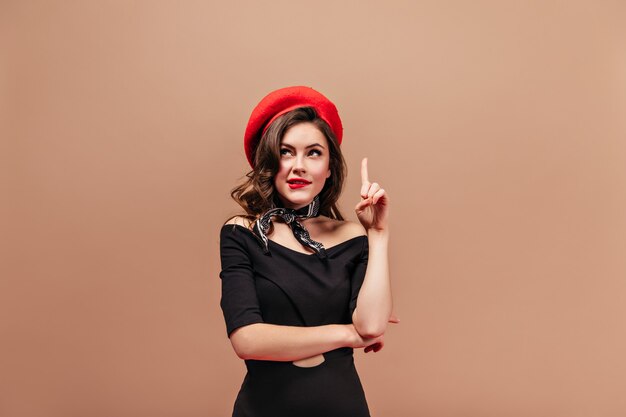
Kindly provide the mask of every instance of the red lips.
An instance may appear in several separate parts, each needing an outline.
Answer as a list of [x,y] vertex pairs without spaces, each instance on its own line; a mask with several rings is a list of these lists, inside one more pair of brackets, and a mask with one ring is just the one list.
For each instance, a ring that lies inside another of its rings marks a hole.
[[295,177],[287,180],[287,182],[291,184],[295,182],[302,182],[305,184],[310,184],[311,182],[302,178],[296,177]]
[[302,178],[296,177],[295,177],[287,180],[287,181],[289,185],[290,189],[298,189],[304,187],[305,187],[311,183],[311,182]]

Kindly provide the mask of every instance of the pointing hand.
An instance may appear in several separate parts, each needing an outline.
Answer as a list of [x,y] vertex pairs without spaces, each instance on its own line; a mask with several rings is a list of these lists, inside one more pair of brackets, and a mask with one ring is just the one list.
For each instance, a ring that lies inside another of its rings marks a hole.
[[363,158],[361,165],[361,176],[362,184],[360,193],[361,201],[355,207],[355,211],[360,222],[366,230],[383,231],[387,230],[388,226],[387,221],[389,209],[389,198],[385,190],[376,182],[369,183],[368,172],[367,158]]

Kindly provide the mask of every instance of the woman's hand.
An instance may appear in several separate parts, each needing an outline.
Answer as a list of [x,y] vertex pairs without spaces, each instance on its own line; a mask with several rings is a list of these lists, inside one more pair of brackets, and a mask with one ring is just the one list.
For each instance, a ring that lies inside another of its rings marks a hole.
[[383,335],[381,335],[378,341],[368,346],[364,349],[364,352],[367,353],[372,350],[377,353],[379,351],[383,348],[384,344]]
[[357,331],[353,324],[349,324],[348,326],[351,335],[349,343],[349,347],[354,348],[366,348],[365,351],[367,352],[372,349],[375,349],[376,352],[380,350],[384,344],[383,340],[384,334],[377,337],[369,338],[365,338],[360,335]]
[[[375,342],[365,347],[364,352],[366,353],[372,350],[376,352],[380,351],[383,347],[384,345],[384,341],[381,335],[378,341]],[[400,320],[392,313],[388,321],[391,323],[395,323],[396,324],[400,322]]]
[[[357,349],[365,347],[365,354],[371,350],[377,352],[382,349],[385,344],[383,337],[384,333],[377,337],[371,337],[365,338],[359,334],[353,324],[346,324],[350,334],[349,347]],[[400,320],[393,312],[389,318],[389,323],[400,323]]]
[[[364,352],[366,353],[372,350],[376,352],[380,351],[384,346],[384,342],[383,335],[373,338],[363,338],[357,331],[353,324],[349,324],[348,327],[350,331],[351,337],[350,343],[349,347],[356,348],[361,348],[365,347]],[[388,321],[396,324],[401,321],[392,313]]]
[[370,183],[368,177],[367,158],[363,158],[361,165],[361,171],[362,187],[360,192],[361,200],[355,207],[355,211],[360,222],[367,231],[371,230],[378,231],[386,231],[388,227],[387,222],[389,207],[389,199],[384,189],[383,190],[377,182]]

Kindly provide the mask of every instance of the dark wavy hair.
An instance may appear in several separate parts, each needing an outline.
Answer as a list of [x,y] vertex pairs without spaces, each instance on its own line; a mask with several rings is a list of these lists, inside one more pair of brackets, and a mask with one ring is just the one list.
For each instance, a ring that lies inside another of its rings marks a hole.
[[[338,199],[342,191],[347,172],[347,166],[339,145],[332,130],[326,122],[320,118],[313,107],[301,107],[290,111],[278,117],[268,128],[261,138],[253,152],[254,156],[254,168],[246,174],[247,179],[231,190],[230,195],[244,209],[244,214],[234,215],[228,218],[224,223],[237,216],[241,216],[253,222],[272,206],[272,202],[278,207],[282,206],[272,180],[280,168],[280,145],[285,132],[291,127],[300,123],[307,122],[313,123],[326,137],[329,148],[329,168],[331,173],[319,195],[320,207],[319,214],[333,219],[344,220],[337,206]],[[272,233],[273,225],[268,232]]]

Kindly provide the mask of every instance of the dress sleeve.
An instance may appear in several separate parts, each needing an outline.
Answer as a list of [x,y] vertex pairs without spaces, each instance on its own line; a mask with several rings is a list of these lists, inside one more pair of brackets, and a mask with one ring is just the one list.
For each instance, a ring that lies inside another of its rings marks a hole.
[[353,313],[356,308],[357,300],[359,292],[364,280],[368,261],[369,247],[368,238],[362,240],[364,241],[363,247],[352,276],[351,283],[351,296],[349,304],[349,309],[350,317],[351,319]]
[[219,275],[221,279],[221,296],[220,305],[225,319],[227,334],[229,338],[234,330],[245,325],[264,322],[256,290],[252,265],[247,245],[242,232],[233,225],[225,225],[220,232],[220,247],[221,271]]

